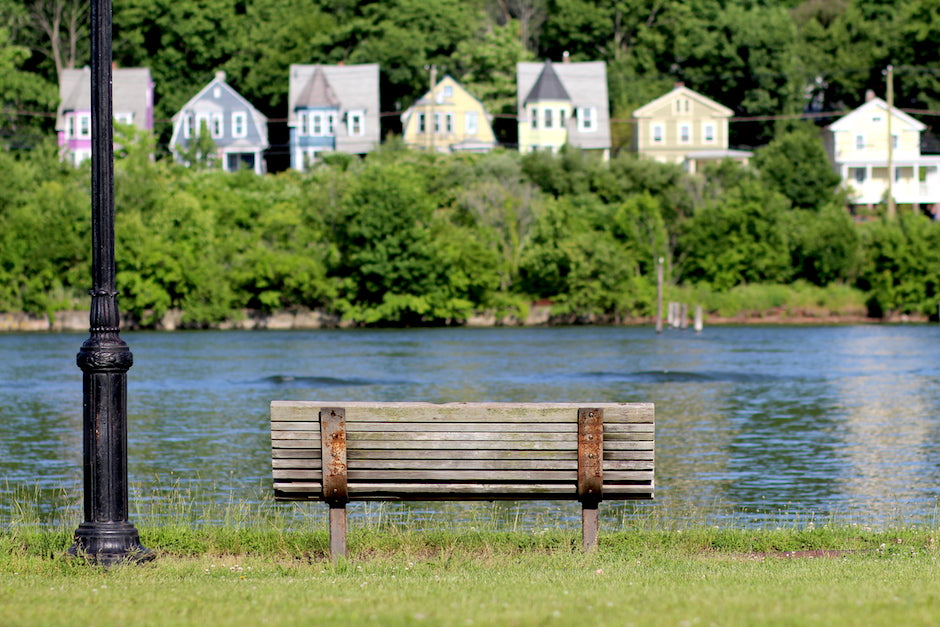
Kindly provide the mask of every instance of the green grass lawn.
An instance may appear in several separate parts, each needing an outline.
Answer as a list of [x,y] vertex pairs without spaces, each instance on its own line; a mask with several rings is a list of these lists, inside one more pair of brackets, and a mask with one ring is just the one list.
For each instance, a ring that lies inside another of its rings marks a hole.
[[812,526],[756,530],[707,527],[662,531],[643,526],[603,534],[598,552],[582,555],[578,533],[568,530],[533,533],[449,530],[410,532],[398,526],[361,526],[350,531],[350,558],[333,565],[325,556],[327,537],[324,530],[283,530],[269,524],[205,526],[173,523],[156,527],[139,526],[143,543],[158,554],[154,562],[103,569],[64,556],[72,532],[15,524],[0,532],[0,625],[554,625],[932,625],[940,622],[940,566],[934,526],[916,526],[876,531],[856,526]]

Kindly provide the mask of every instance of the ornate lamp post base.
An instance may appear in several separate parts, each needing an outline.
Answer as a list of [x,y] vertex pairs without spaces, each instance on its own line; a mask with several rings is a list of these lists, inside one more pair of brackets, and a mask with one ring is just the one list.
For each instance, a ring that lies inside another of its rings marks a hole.
[[123,563],[142,563],[155,559],[155,554],[141,545],[138,533],[135,526],[127,522],[83,522],[74,533],[75,544],[67,551],[69,555],[85,559],[91,563],[107,566]]

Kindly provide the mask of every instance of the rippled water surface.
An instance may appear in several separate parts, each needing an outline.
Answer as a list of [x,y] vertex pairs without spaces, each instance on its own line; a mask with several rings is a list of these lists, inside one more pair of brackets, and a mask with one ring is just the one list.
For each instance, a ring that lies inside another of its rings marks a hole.
[[[940,485],[940,326],[765,327],[711,327],[700,333],[612,327],[265,332],[124,333],[136,360],[129,374],[129,469],[133,500],[156,498],[178,489],[206,502],[257,501],[270,487],[268,405],[271,400],[496,401],[655,402],[657,424],[657,507],[666,512],[694,511],[746,521],[809,516],[877,522],[916,520],[936,515]],[[11,511],[14,490],[33,485],[42,493],[81,494],[81,375],[74,358],[84,334],[0,335],[0,516]]]

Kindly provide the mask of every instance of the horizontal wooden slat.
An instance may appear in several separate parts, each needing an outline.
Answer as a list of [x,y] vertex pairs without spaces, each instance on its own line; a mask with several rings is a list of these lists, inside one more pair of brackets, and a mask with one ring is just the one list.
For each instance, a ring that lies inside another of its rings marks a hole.
[[564,422],[572,420],[572,411],[576,415],[577,409],[583,407],[596,407],[604,409],[604,423],[654,422],[654,405],[650,403],[459,403],[440,404],[420,403],[379,403],[332,401],[271,401],[271,421],[315,421],[321,407],[341,407],[345,409],[347,428],[353,423],[366,421],[401,422]]
[[[577,460],[521,460],[517,459],[501,460],[473,459],[446,459],[438,460],[416,459],[389,459],[385,460],[362,460],[349,462],[349,470],[381,470],[386,469],[409,470],[491,470],[499,469],[510,470],[554,470],[577,471]],[[318,473],[321,467],[319,460],[299,459],[273,459],[271,469],[278,470],[293,469],[316,470]],[[605,461],[603,467],[605,472],[629,470],[654,470],[653,461],[641,460],[639,461]]]
[[351,434],[358,433],[389,432],[425,432],[429,433],[438,432],[535,433],[554,433],[577,434],[577,422],[562,423],[558,422],[522,422],[518,423],[470,422],[466,423],[446,422],[442,423],[426,422],[360,422],[347,424],[347,432]]

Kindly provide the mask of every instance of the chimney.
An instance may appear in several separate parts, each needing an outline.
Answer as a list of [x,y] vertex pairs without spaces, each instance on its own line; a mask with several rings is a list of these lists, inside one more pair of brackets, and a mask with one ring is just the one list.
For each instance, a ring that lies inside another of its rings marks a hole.
[[674,83],[674,88],[676,88],[676,89],[684,87],[684,82],[682,81],[678,81]]
[[226,78],[226,74],[225,71],[220,71],[215,72],[215,78],[220,81],[224,82]]
[[563,63],[570,63],[570,56],[568,51],[564,51],[563,53],[562,60]]
[[876,96],[873,90],[870,89],[866,91],[865,96],[865,102],[869,102],[873,100]]

